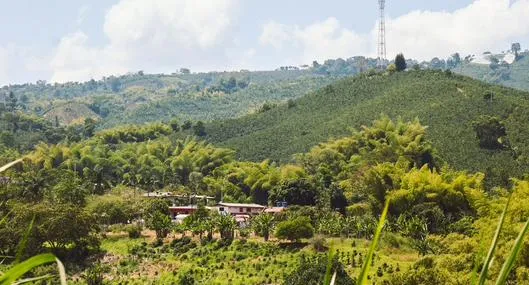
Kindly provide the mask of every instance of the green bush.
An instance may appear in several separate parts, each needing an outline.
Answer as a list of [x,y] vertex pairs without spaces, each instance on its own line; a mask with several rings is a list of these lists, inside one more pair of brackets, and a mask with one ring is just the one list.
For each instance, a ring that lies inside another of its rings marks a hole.
[[142,232],[143,228],[141,225],[137,224],[130,224],[132,225],[128,225],[125,229],[128,234],[129,238],[136,239],[141,237]]
[[303,238],[311,238],[314,234],[314,229],[310,222],[308,218],[303,217],[299,217],[292,220],[289,220],[279,223],[276,228],[275,235],[278,239],[286,239],[290,241],[298,241]]

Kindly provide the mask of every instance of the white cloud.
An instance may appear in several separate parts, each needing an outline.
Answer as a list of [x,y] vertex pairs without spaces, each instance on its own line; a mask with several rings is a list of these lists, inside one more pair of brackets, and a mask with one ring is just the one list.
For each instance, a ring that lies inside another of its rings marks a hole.
[[343,57],[365,53],[368,48],[369,41],[366,40],[366,36],[357,34],[353,31],[343,28],[336,18],[331,17],[323,21],[314,23],[306,27],[292,26],[285,25],[272,21],[264,25],[260,40],[261,45],[269,45],[277,49],[281,49],[285,46],[299,50],[298,60],[302,62],[309,62],[313,60],[322,60],[330,58]]
[[39,55],[39,51],[28,47],[22,46],[12,43],[8,43],[0,47],[0,85],[19,83],[24,83],[30,81],[35,81],[41,79],[46,79],[45,73],[49,70],[47,59],[43,56]]
[[450,13],[442,12],[415,11],[394,19],[389,19],[387,29],[388,55],[403,52],[419,59],[430,59],[436,56],[447,56],[451,53],[458,52],[465,54],[480,53],[487,50],[496,51],[508,49],[510,42],[528,38],[529,34],[529,7],[529,0],[512,1],[508,0],[478,0],[466,7]]
[[51,61],[50,66],[53,71],[51,82],[78,81],[87,80],[91,78],[99,78],[106,75],[125,73],[128,71],[126,67],[126,53],[117,50],[110,46],[103,48],[92,47],[88,46],[88,39],[87,35],[79,31],[62,38],[56,49],[55,55]]
[[[455,52],[466,54],[479,53],[487,50],[496,51],[508,49],[511,41],[529,40],[529,4],[529,0],[477,0],[462,9],[451,12],[414,11],[398,17],[387,19],[387,36],[388,58],[400,52],[404,52],[406,56],[426,60],[436,57],[446,57]],[[323,21],[314,23],[304,27],[286,25],[272,21],[264,25],[260,38],[260,43],[265,46],[270,46],[278,50],[284,50],[289,48],[298,52],[296,57],[298,62],[308,62],[314,59],[320,60],[328,58],[345,57],[360,55],[376,56],[376,38],[378,30],[376,24],[369,34],[358,34],[354,30],[343,27],[337,19],[331,17]]]
[[226,35],[233,23],[233,17],[236,11],[238,0],[212,0],[208,1],[186,0],[153,0],[149,1],[135,0],[122,0],[109,9],[105,17],[104,32],[109,40],[108,45],[101,47],[90,47],[88,38],[85,33],[79,31],[62,38],[55,52],[51,65],[53,72],[51,80],[57,82],[85,80],[91,78],[98,78],[106,75],[144,69],[152,71],[164,71],[175,70],[182,66],[189,65],[194,68],[209,61],[217,60],[230,41],[226,41]]
[[264,45],[270,45],[277,49],[282,49],[284,43],[290,40],[292,36],[292,28],[286,25],[280,24],[274,21],[270,21],[263,26],[263,30],[261,35],[259,39],[259,42]]

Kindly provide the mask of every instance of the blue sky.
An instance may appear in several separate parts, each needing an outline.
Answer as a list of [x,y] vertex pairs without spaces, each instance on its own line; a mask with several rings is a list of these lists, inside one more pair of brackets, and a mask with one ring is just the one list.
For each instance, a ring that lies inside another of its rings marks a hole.
[[[1,0],[0,28],[0,84],[30,82],[41,79],[53,82],[80,81],[141,70],[148,72],[172,72],[184,66],[197,71],[251,69],[272,69],[282,65],[298,65],[324,59],[360,55],[374,56],[376,44],[377,1],[353,0],[302,1],[280,0],[91,0],[9,1]],[[466,54],[506,50],[513,41],[521,42],[524,49],[529,43],[529,0],[440,0],[430,1],[408,0],[387,0],[388,36],[388,56],[393,57],[396,52],[403,52],[408,57],[427,59],[435,56],[446,57],[455,52]]]

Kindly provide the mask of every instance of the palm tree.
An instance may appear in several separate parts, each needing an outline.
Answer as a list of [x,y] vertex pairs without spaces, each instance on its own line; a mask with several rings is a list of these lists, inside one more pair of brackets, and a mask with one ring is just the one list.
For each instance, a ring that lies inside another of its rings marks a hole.
[[234,237],[234,231],[237,225],[237,224],[234,218],[230,215],[229,215],[220,214],[215,217],[215,225],[221,236],[221,239],[228,240],[232,240]]
[[252,226],[256,233],[264,237],[264,241],[268,241],[270,233],[273,229],[275,223],[274,216],[268,213],[262,213],[254,218],[252,221]]

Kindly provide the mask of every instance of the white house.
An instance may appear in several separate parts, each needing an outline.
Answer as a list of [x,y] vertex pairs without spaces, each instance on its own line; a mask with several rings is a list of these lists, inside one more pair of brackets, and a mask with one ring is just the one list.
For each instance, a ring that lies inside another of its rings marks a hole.
[[216,206],[219,212],[219,213],[230,214],[235,216],[240,215],[256,215],[262,213],[266,207],[258,204],[249,204],[231,203],[219,202]]

